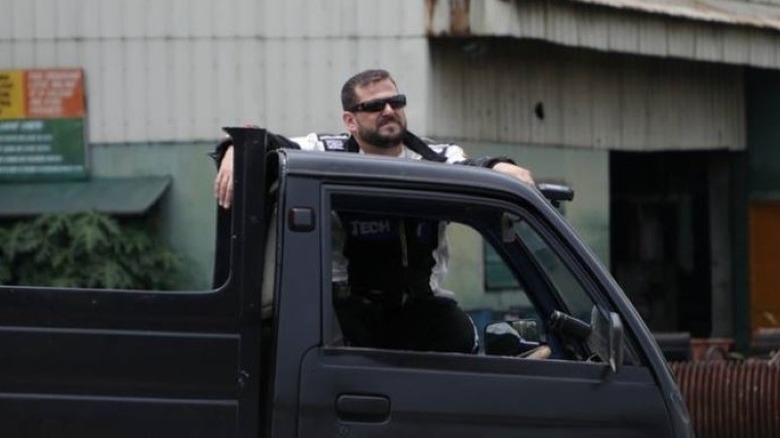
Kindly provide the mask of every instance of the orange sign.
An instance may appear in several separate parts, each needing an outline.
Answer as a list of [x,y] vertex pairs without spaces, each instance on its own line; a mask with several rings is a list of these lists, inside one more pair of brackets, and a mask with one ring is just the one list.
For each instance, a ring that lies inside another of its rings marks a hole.
[[35,69],[33,70],[20,70],[0,71],[0,119],[17,119],[80,118],[85,116],[83,71],[79,69]]
[[83,72],[79,69],[54,69],[50,70],[25,70],[27,113],[27,118],[75,118],[84,116]]

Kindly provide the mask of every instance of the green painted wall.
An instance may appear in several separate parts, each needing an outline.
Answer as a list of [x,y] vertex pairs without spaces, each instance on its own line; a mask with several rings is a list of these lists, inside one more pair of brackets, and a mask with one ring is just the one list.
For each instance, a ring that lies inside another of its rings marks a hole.
[[211,281],[215,234],[215,203],[212,193],[212,185],[215,169],[213,162],[207,155],[215,143],[96,144],[90,146],[90,174],[95,177],[118,177],[156,175],[171,175],[173,182],[159,202],[162,233],[174,249],[186,258],[188,267],[187,282],[181,286],[185,289],[209,289]]
[[566,216],[577,232],[605,265],[609,266],[610,259],[609,226],[609,152],[604,150],[525,146],[502,144],[469,143],[465,142],[461,144],[470,156],[507,156],[515,160],[518,164],[531,170],[535,181],[550,180],[560,181],[570,186],[575,191],[574,200],[565,205]]
[[[160,202],[161,229],[173,248],[189,260],[188,283],[181,286],[190,289],[209,289],[211,279],[215,233],[215,205],[212,195],[212,183],[216,168],[207,154],[212,149],[213,143],[140,143],[136,144],[99,144],[91,146],[89,157],[92,175],[96,177],[112,177],[154,175],[171,175],[173,182]],[[605,264],[609,267],[609,209],[608,152],[596,150],[534,147],[498,144],[464,143],[463,146],[471,156],[490,155],[506,155],[532,170],[536,180],[551,179],[565,182],[575,190],[575,200],[565,206],[567,217],[582,238]],[[452,288],[464,294],[468,290],[482,296],[482,256],[481,245],[475,245],[470,237],[457,232],[452,232],[452,262],[448,284],[459,286]],[[499,295],[490,295],[496,300],[503,300]]]
[[[575,192],[574,200],[565,205],[566,217],[583,240],[607,268],[610,262],[609,225],[609,167],[608,151],[600,150],[542,147],[463,142],[461,144],[470,156],[507,156],[513,158],[519,165],[530,168],[536,181],[553,180],[568,184]],[[483,283],[482,248],[479,237],[454,226],[448,233],[451,249],[451,261],[446,286],[454,291],[465,308],[484,307],[502,307],[502,301],[517,299],[517,294],[506,293],[485,295]]]

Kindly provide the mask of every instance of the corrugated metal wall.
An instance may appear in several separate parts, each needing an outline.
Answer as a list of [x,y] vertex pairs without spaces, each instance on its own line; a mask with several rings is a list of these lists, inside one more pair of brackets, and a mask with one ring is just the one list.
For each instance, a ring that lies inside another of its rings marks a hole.
[[[364,67],[381,66],[391,70],[412,100],[408,110],[411,128],[420,133],[481,140],[626,149],[744,148],[742,82],[740,70],[712,65],[597,56],[581,51],[550,50],[537,44],[491,42],[488,54],[478,43],[470,50],[462,43],[434,42],[432,71],[422,1],[383,2],[378,0],[288,0],[284,1],[214,0],[0,0],[0,68],[82,67],[86,70],[90,142],[182,141],[217,138],[219,126],[252,122],[289,135],[315,130],[341,131],[338,91],[346,76]],[[533,118],[533,105],[542,101],[547,116],[543,123]],[[564,31],[577,33],[577,26],[558,26]]]
[[745,110],[742,69],[737,67],[654,58],[633,57],[570,49],[536,43],[522,43],[515,40],[484,39],[439,39],[432,42],[431,121],[432,135],[497,142],[623,150],[745,149]]
[[[420,1],[386,2],[375,0],[287,0],[283,1],[233,0],[0,0],[0,70],[42,67],[81,67],[86,70],[90,141],[95,143],[118,142],[171,141],[217,138],[221,125],[251,122],[291,135],[317,130],[341,130],[339,92],[341,84],[351,74],[363,68],[379,66],[392,70],[411,95],[422,95],[428,66],[427,47],[422,21],[423,7]],[[424,123],[424,104],[409,113],[416,126]]]

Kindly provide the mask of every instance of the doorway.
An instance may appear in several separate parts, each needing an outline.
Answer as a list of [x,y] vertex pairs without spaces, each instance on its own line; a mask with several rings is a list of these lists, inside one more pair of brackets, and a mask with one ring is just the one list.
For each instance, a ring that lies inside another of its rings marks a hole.
[[711,206],[709,178],[711,152],[610,152],[610,232],[612,273],[653,332],[687,331],[694,337],[709,337],[712,330]]

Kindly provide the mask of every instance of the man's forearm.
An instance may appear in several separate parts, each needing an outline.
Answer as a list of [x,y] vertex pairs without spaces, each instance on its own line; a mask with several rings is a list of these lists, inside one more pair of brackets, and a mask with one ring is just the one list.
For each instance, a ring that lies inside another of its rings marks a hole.
[[[300,149],[300,146],[296,143],[284,136],[267,132],[268,150],[275,149],[285,148],[292,149]],[[215,162],[218,167],[222,161],[228,148],[232,146],[233,142],[230,137],[226,137],[216,145],[214,151],[209,154]]]

